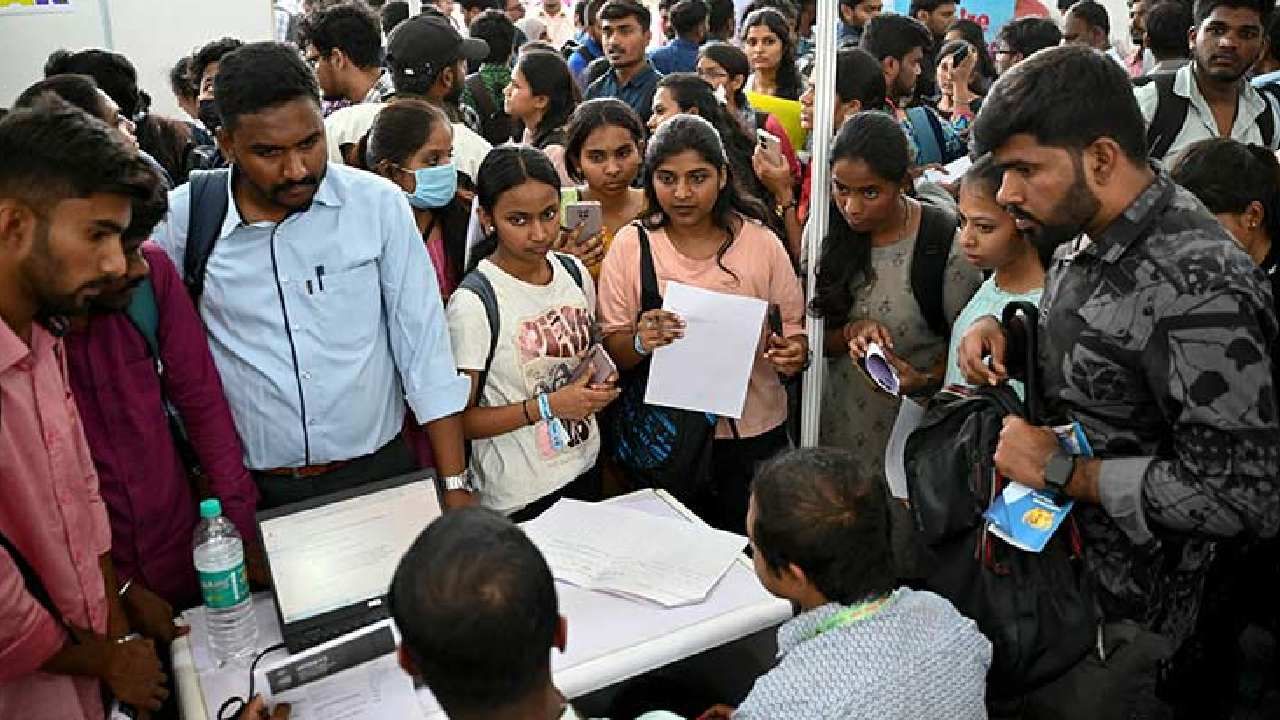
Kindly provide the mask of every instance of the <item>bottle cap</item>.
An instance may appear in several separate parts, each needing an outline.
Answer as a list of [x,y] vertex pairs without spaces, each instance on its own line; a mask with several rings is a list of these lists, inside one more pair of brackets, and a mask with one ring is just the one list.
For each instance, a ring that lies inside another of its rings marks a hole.
[[200,512],[200,518],[209,519],[217,517],[222,514],[222,510],[220,500],[216,498],[212,498],[201,501],[199,508]]

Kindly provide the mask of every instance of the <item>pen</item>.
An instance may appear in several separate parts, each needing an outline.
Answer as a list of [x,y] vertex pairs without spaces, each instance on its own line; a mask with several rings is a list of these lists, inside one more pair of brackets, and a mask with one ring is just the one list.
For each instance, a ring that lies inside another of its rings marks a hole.
[[313,285],[311,280],[307,280],[306,283],[307,291],[309,295],[313,295]]
[[317,265],[316,268],[316,274],[317,278],[318,288],[320,292],[324,292],[324,288],[323,279],[325,271],[323,265]]

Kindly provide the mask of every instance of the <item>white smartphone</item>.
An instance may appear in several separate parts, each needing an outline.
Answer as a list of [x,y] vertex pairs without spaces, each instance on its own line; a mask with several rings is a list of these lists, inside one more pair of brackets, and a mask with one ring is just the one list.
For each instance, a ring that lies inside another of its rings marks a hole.
[[756,132],[759,145],[768,152],[771,152],[775,158],[781,158],[781,143],[780,139],[767,131],[759,128]]
[[564,212],[563,227],[572,230],[581,226],[582,230],[578,236],[581,241],[593,237],[601,232],[603,225],[603,210],[599,201],[579,201],[567,205]]

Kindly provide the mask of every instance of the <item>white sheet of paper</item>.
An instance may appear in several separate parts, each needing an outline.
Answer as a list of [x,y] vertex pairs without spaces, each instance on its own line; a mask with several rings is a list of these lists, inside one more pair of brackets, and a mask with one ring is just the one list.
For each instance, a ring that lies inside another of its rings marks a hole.
[[964,156],[944,166],[942,171],[934,169],[927,170],[922,176],[924,180],[938,184],[949,184],[961,179],[972,165],[972,161],[968,156]]
[[764,300],[710,291],[670,281],[666,287],[663,309],[677,314],[686,322],[685,337],[654,352],[645,398],[646,403],[709,413],[736,419],[741,418],[751,371],[759,347],[768,305]]
[[399,665],[395,654],[389,654],[329,677],[280,694],[271,699],[271,703],[288,702],[291,706],[290,720],[376,720],[382,718],[402,718],[409,720],[425,717],[410,677]]
[[924,408],[908,398],[902,398],[899,409],[886,450],[885,461],[886,477],[891,493],[895,498],[908,499],[909,495],[905,467],[905,445],[910,434],[919,427],[924,414]]
[[747,543],[746,538],[734,534],[607,504],[595,504],[566,499],[558,502],[536,519],[522,526],[545,557],[556,579],[587,589],[639,598],[674,607],[703,601],[738,557]]

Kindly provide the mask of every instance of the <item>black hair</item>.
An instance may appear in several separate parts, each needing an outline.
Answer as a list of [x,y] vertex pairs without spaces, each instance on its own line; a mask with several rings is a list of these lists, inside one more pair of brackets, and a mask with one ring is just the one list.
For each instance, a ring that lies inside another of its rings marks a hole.
[[772,9],[782,14],[789,24],[793,24],[798,16],[798,8],[789,0],[752,0],[743,9],[741,15],[745,18],[757,11],[763,9]]
[[708,0],[709,11],[708,18],[710,32],[726,40],[733,37],[735,18],[733,0]]
[[1211,213],[1243,213],[1253,201],[1262,204],[1264,227],[1273,244],[1264,265],[1272,265],[1280,251],[1280,164],[1273,153],[1265,147],[1241,143],[1231,138],[1210,138],[1193,144],[1178,154],[1171,169],[1171,179],[1195,195]]
[[0,165],[0,197],[19,199],[39,212],[46,213],[59,202],[72,198],[84,198],[96,193],[120,194],[132,198],[149,197],[151,190],[148,180],[156,174],[119,136],[117,132],[98,118],[50,93],[34,98],[30,107],[17,107],[0,119],[0,156],[5,160]]
[[1071,7],[1080,0],[1057,0],[1056,7],[1064,16]]
[[630,17],[636,17],[642,31],[648,31],[651,26],[652,18],[651,12],[646,6],[632,0],[607,0],[598,12],[598,17],[601,21],[606,20],[620,20]]
[[672,7],[670,15],[670,22],[678,36],[687,36],[695,32],[706,22],[708,14],[707,6],[703,0],[681,0]]
[[1262,27],[1267,28],[1275,6],[1268,0],[1195,0],[1193,8],[1195,22],[1197,26],[1204,22],[1216,8],[1221,7],[1232,9],[1240,9],[1253,10],[1259,13]]
[[[402,166],[420,150],[436,127],[450,124],[450,120],[443,110],[423,100],[408,98],[401,98],[388,103],[375,117],[369,130],[357,144],[355,166],[385,176],[387,165]],[[453,277],[462,277],[471,207],[456,198],[446,206],[432,211],[442,232],[448,269]]]
[[503,10],[489,9],[482,12],[473,19],[469,29],[470,36],[485,41],[489,47],[489,54],[484,61],[489,64],[504,64],[510,59],[514,44],[516,31],[515,25]]
[[994,63],[990,53],[983,29],[977,22],[969,18],[961,18],[952,22],[947,31],[948,34],[957,30],[962,36],[978,54],[978,62],[977,71],[985,78],[994,79],[997,75]]
[[[660,79],[656,88],[668,90],[681,112],[692,112],[705,119],[718,130],[724,150],[741,192],[764,202],[767,207],[773,205],[773,197],[755,174],[752,160],[756,145],[756,140],[716,97],[712,85],[694,73],[672,73]],[[785,228],[778,223],[775,214],[768,213],[763,217],[757,217],[776,233],[785,234]]]
[[702,46],[699,52],[699,57],[704,57],[721,66],[731,79],[735,77],[741,77],[743,82],[739,88],[734,94],[734,106],[744,109],[749,107],[749,103],[745,89],[747,80],[750,76],[751,72],[749,59],[743,50],[737,46],[723,42],[711,42]]
[[559,621],[556,592],[553,577],[544,558],[520,528],[495,511],[481,508],[467,508],[450,512],[432,522],[412,544],[398,564],[390,586],[388,605],[402,634],[405,651],[447,714],[476,713],[513,704],[550,682],[550,655]]
[[233,132],[241,116],[256,113],[297,99],[307,99],[319,106],[319,90],[316,77],[295,49],[282,43],[260,42],[245,45],[224,57],[220,63],[214,89],[216,104],[225,128]]
[[859,45],[879,61],[892,57],[900,61],[914,49],[919,48],[926,53],[931,49],[933,42],[933,35],[924,24],[912,17],[888,13],[883,13],[874,17],[867,24]]
[[586,25],[590,25],[599,21],[599,12],[607,0],[588,0],[584,13]]
[[334,49],[341,50],[358,68],[369,69],[378,67],[382,59],[382,38],[378,17],[364,3],[352,2],[335,5],[314,11],[303,18],[299,28],[300,47],[312,46],[323,56],[328,56]]
[[88,74],[54,74],[35,83],[24,90],[14,101],[14,108],[29,108],[37,104],[40,99],[51,93],[66,103],[79,109],[105,122],[103,101],[96,83]]
[[532,95],[548,97],[548,104],[533,139],[534,146],[541,148],[553,144],[563,144],[564,127],[581,99],[581,93],[563,56],[555,51],[533,50],[521,54],[516,67],[528,82]]
[[575,24],[576,23],[581,26],[588,25],[586,12],[588,3],[584,2],[579,2],[574,5],[573,11]]
[[764,8],[747,15],[742,25],[741,34],[744,41],[750,28],[761,26],[767,27],[779,40],[782,45],[783,50],[777,70],[776,79],[778,97],[793,100],[797,100],[803,91],[801,75],[797,66],[795,41],[791,24],[784,14],[773,8]]
[[973,188],[985,197],[989,197],[994,200],[1002,183],[1004,169],[996,161],[993,154],[987,154],[977,158],[965,173],[961,180],[961,188]]
[[[1145,45],[1158,60],[1173,58],[1188,58],[1191,54],[1188,42],[1188,34],[1193,24],[1193,16],[1187,4],[1178,0],[1164,0],[1147,10],[1144,22],[1145,34]],[[1280,26],[1280,23],[1273,22],[1271,26]]]
[[794,564],[826,600],[847,605],[885,595],[896,589],[897,579],[891,541],[890,500],[882,480],[859,473],[852,452],[838,448],[806,448],[788,451],[762,465],[751,486],[756,516],[751,531],[753,543],[768,568],[777,573]]
[[168,185],[154,169],[148,166],[145,173],[139,172],[137,178],[139,192],[133,196],[131,204],[132,213],[129,225],[122,234],[124,240],[144,241],[149,239],[156,226],[165,218],[168,212]]
[[859,47],[851,47],[838,50],[836,56],[836,94],[844,104],[857,99],[860,103],[860,110],[880,110],[886,107],[887,88],[882,66],[870,53]]
[[177,61],[170,71],[168,77],[171,90],[175,96],[180,100],[194,101],[198,97],[197,81],[192,78],[193,57],[189,56],[184,56]]
[[1003,26],[998,33],[999,40],[1008,46],[1009,50],[1026,58],[1042,50],[1058,46],[1063,36],[1056,23],[1044,18],[1026,17],[1016,19]]
[[1134,163],[1145,164],[1148,154],[1145,125],[1133,93],[1130,78],[1114,60],[1086,46],[1051,48],[1035,53],[1004,74],[991,89],[972,128],[971,139],[974,154],[979,155],[995,150],[1016,134],[1029,134],[1043,145],[1078,151],[1102,137],[1111,137]]
[[[829,204],[829,230],[823,245],[816,278],[815,295],[810,304],[812,314],[842,326],[847,321],[854,305],[855,294],[873,281],[870,238],[868,234],[858,232],[849,226],[833,197]],[[846,160],[862,160],[878,177],[899,186],[907,178],[911,162],[911,148],[905,132],[891,115],[877,111],[863,111],[853,116],[840,129],[831,150],[831,164]]]
[[383,33],[387,36],[401,23],[409,18],[410,12],[408,4],[405,0],[392,0],[384,5],[380,11],[381,26]]
[[647,204],[645,225],[651,229],[664,228],[670,220],[657,198],[654,176],[659,167],[670,157],[691,150],[698,154],[703,160],[725,173],[727,182],[711,210],[712,222],[726,233],[726,239],[716,252],[716,262],[722,270],[737,280],[737,275],[723,265],[723,258],[732,244],[744,220],[754,220],[766,225],[771,213],[759,200],[744,191],[726,152],[718,130],[707,118],[681,113],[665,121],[654,132],[647,147],[644,184]]
[[91,76],[97,85],[118,105],[122,114],[132,119],[148,109],[149,99],[138,90],[136,69],[124,55],[104,50],[91,49],[72,53],[65,50],[56,51],[49,56],[44,67],[45,76],[64,74],[79,74]]
[[584,181],[579,159],[584,145],[591,134],[600,128],[614,126],[626,130],[633,139],[638,154],[642,152],[645,144],[646,130],[644,122],[630,106],[615,98],[597,98],[585,102],[578,106],[569,120],[566,130],[565,165],[569,176],[579,183]]
[[245,45],[241,40],[229,37],[224,37],[204,45],[193,55],[192,72],[193,83],[198,90],[205,72],[209,65],[220,62],[225,56]]
[[957,0],[910,0],[908,16],[915,18],[917,12],[927,12],[932,13],[937,11],[940,6],[947,4],[958,4]]
[[1073,16],[1078,17],[1089,27],[1100,29],[1106,34],[1110,33],[1110,22],[1106,8],[1094,0],[1081,0],[1071,6],[1068,12]]
[[[1265,32],[1268,42],[1268,46],[1267,53],[1273,58],[1280,58],[1280,14],[1273,13],[1271,18],[1267,24]],[[1189,50],[1184,42],[1183,51],[1188,52],[1189,57]],[[1167,0],[1173,2],[1175,2],[1179,0]]]
[[[480,207],[492,215],[500,197],[508,191],[528,181],[545,183],[559,193],[561,188],[559,172],[543,151],[532,146],[511,144],[495,147],[488,153],[478,169],[476,183],[476,196]],[[496,229],[491,232],[473,248],[468,270],[474,270],[480,261],[491,255],[500,244]]]

